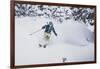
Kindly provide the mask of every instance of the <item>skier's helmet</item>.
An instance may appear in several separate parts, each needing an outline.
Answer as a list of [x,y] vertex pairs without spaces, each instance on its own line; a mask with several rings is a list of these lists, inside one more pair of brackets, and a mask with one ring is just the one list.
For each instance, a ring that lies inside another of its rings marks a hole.
[[53,24],[50,20],[49,25],[53,26]]

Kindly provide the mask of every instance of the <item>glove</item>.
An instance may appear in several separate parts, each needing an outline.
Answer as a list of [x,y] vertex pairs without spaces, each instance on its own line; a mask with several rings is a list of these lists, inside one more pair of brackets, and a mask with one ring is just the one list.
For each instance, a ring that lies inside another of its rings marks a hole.
[[55,34],[56,36],[58,35],[56,34]]

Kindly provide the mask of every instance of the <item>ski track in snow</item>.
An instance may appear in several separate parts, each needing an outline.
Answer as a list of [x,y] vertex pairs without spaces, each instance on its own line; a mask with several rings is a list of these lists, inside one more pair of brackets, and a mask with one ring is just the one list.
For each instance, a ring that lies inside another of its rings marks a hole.
[[[94,59],[94,51],[93,38],[93,34],[86,26],[82,24],[77,22],[78,21],[68,20],[63,22],[65,23],[61,24],[55,22],[54,25],[56,31],[58,35],[56,38],[52,32],[51,40],[49,44],[46,48],[39,48],[38,44],[41,43],[43,43],[43,30],[34,34],[35,35],[28,35],[35,31],[39,29],[44,25],[45,25],[48,20],[50,20],[51,19],[39,18],[36,19],[32,17],[25,17],[17,18],[16,16],[15,23],[15,40],[16,38],[15,45],[15,63],[16,65],[27,64],[39,64],[56,63],[62,63],[62,58],[66,58],[68,59],[64,62],[71,62],[88,61],[93,61]],[[88,37],[89,43],[87,40]],[[38,19],[40,20],[37,20]]]

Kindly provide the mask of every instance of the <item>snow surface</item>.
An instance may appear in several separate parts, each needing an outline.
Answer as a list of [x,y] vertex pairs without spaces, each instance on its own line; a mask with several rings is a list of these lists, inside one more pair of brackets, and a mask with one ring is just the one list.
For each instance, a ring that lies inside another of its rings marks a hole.
[[[89,61],[94,61],[94,46],[93,37],[94,39],[93,31],[89,30],[92,28],[89,28],[85,25],[82,23],[77,22],[79,21],[75,21],[72,19],[68,19],[70,20],[63,21],[63,23],[59,23],[55,20],[53,19],[49,19],[41,17],[35,17],[37,18],[31,17],[19,17],[21,18],[15,17],[15,50],[15,64],[18,65],[36,64],[59,63],[63,63],[63,58],[67,58],[66,63],[68,62],[72,62]],[[40,43],[44,43],[43,40],[43,36],[44,30],[42,30],[36,33],[31,36],[30,34],[38,30],[39,28],[40,30],[42,26],[46,24],[47,21],[53,21],[54,25],[54,27],[58,35],[57,37],[52,33],[51,39],[49,45],[48,44],[47,48],[39,48],[38,44]]]

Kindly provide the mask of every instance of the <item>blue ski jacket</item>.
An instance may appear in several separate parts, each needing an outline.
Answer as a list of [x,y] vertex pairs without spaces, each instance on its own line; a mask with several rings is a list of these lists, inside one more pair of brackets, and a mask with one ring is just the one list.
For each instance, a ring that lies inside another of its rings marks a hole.
[[49,24],[47,25],[45,25],[41,28],[46,30],[45,31],[45,32],[51,34],[52,30],[53,32],[57,37],[57,34],[53,26],[54,25],[50,26]]

